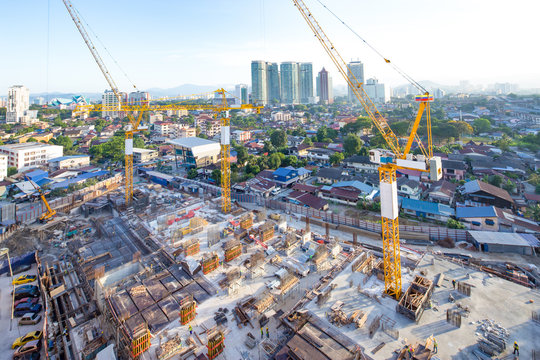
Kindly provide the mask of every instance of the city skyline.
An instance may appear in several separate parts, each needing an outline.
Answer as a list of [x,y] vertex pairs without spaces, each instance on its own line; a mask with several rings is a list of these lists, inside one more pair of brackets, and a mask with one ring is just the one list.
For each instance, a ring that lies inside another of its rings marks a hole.
[[[150,7],[139,1],[131,2],[127,10],[123,1],[107,4],[108,10],[104,15],[101,10],[105,3],[98,0],[92,3],[74,2],[84,18],[139,89],[166,88],[184,84],[210,85],[248,83],[250,78],[248,66],[251,59],[264,58],[278,63],[293,59],[299,62],[312,62],[315,69],[324,68],[337,75],[335,68],[291,3],[271,3],[265,0],[256,3],[243,0],[232,3],[211,3],[207,1],[195,4],[157,3]],[[535,68],[540,58],[540,51],[529,44],[528,35],[534,32],[534,16],[540,9],[538,2],[523,0],[517,6],[498,0],[490,3],[490,17],[485,16],[486,8],[481,4],[460,0],[450,3],[410,7],[395,0],[360,5],[352,0],[344,0],[327,5],[380,51],[417,80],[427,80],[452,85],[464,80],[482,84],[510,82],[520,84],[522,88],[540,87],[540,76]],[[102,92],[108,87],[61,2],[50,2],[50,27],[47,21],[47,4],[37,4],[29,10],[27,5],[13,2],[3,5],[7,13],[13,14],[5,19],[6,27],[21,29],[3,41],[13,55],[0,58],[0,68],[4,69],[0,87],[5,89],[16,84],[25,84],[33,93],[81,91]],[[383,83],[394,87],[405,82],[316,2],[307,2],[346,61],[360,59],[370,70],[364,74],[366,78],[376,77]],[[122,91],[129,91],[131,86],[104,50],[99,49]],[[480,31],[455,27],[455,19],[472,22]],[[334,76],[334,86],[344,85],[342,77]],[[417,34],[421,33],[425,47],[418,45]],[[139,29],[129,25],[135,22],[147,24]],[[50,28],[48,57],[47,52],[47,32]],[[228,41],[216,40],[217,32]],[[33,56],[14,56],[32,51]],[[238,31],[247,28],[254,29],[250,32]]]

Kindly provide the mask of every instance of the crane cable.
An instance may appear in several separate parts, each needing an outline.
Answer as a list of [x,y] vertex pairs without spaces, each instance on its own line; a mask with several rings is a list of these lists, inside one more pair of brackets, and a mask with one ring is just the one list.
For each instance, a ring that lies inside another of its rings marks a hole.
[[92,34],[97,40],[101,45],[112,60],[120,70],[128,81],[133,87],[134,89],[138,91],[137,87],[124,70],[113,56],[105,45],[93,30],[85,19],[75,6],[71,6],[77,14],[77,15],[84,23],[87,29],[89,29]]
[[319,3],[321,5],[328,11],[339,21],[346,27],[357,37],[363,42],[378,55],[398,73],[406,80],[419,90],[425,93],[429,93],[425,88],[397,66],[384,56],[374,47],[369,43],[361,36],[350,26],[346,23],[323,3],[321,0],[317,0]]

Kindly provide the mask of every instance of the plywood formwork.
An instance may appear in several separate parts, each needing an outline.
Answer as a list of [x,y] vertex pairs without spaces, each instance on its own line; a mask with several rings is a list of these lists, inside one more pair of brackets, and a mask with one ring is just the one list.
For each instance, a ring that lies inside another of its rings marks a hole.
[[225,347],[224,344],[224,336],[222,332],[217,330],[212,331],[207,334],[208,341],[207,346],[208,352],[208,356],[209,360],[213,360],[223,352]]
[[431,295],[434,286],[432,281],[421,276],[417,275],[407,290],[401,298],[396,307],[396,311],[404,315],[417,322],[420,320],[426,305]]
[[264,292],[254,304],[253,306],[256,311],[260,314],[262,314],[266,311],[272,307],[275,302],[274,296],[269,292]]
[[200,250],[200,243],[199,239],[192,239],[183,244],[183,248],[185,256],[192,256],[198,254]]
[[253,223],[253,217],[252,213],[247,213],[243,215],[240,220],[240,228],[245,230],[249,230],[252,227]]
[[217,254],[213,254],[209,256],[206,256],[202,261],[202,270],[205,275],[213,271],[219,267],[219,258]]
[[189,295],[184,297],[184,298],[180,300],[180,322],[182,325],[186,325],[194,319],[196,315],[196,303],[191,295]]
[[225,249],[225,262],[229,262],[241,255],[242,251],[242,244],[238,241],[230,241],[226,244]]

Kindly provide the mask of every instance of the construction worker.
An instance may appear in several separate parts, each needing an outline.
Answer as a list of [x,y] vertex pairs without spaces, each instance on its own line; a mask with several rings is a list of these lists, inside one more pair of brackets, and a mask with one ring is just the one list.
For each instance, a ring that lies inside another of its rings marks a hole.
[[269,338],[269,329],[267,325],[266,330],[266,337]]
[[189,325],[188,330],[189,328],[190,335],[194,334],[193,333],[193,330],[191,325]]
[[519,357],[519,346],[517,342],[518,341],[515,341],[513,346],[514,350],[513,354],[516,355],[516,352]]
[[260,331],[261,329],[261,338],[265,337],[264,336],[264,334],[263,327],[261,327]]
[[452,281],[453,288],[455,289],[456,285],[456,281],[454,278]]
[[436,353],[438,352],[438,346],[437,342],[435,338],[433,338],[433,352]]

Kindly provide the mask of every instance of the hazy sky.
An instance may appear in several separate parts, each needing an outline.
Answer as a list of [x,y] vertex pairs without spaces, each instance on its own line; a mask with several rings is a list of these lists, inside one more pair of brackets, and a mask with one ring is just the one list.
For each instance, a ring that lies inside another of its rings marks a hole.
[[[183,84],[214,85],[244,83],[251,84],[250,60],[287,61],[312,61],[315,74],[324,66],[331,72],[335,85],[344,83],[291,0],[155,0],[151,1],[127,0],[74,0],[74,4],[98,36],[139,89],[174,87]],[[417,80],[430,80],[452,86],[465,79],[474,83],[515,82],[524,87],[540,87],[540,49],[538,45],[540,0],[418,0],[414,1],[394,0],[321,0],[387,57]],[[48,91],[102,91],[108,86],[60,0],[33,0],[19,1],[5,0],[0,3],[1,17],[0,96],[5,96],[8,87],[14,84],[25,84],[33,92],[43,92]],[[345,60],[358,59],[364,62],[366,77],[376,77],[382,82],[397,86],[405,81],[314,0],[305,0]],[[101,54],[121,89],[129,91],[129,82],[103,49]],[[47,38],[49,38],[49,49],[47,57]]]

